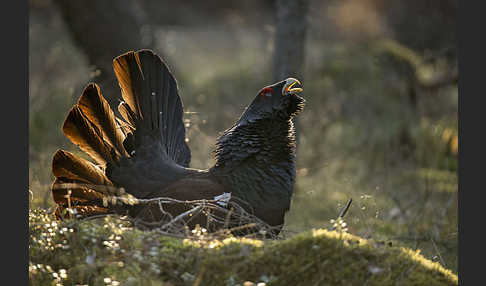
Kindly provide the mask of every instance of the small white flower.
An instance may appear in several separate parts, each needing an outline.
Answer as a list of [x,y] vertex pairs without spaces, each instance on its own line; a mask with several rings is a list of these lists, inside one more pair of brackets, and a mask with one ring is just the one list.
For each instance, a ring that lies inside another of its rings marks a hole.
[[373,274],[378,274],[384,271],[383,269],[375,266],[370,265],[368,268],[369,272]]

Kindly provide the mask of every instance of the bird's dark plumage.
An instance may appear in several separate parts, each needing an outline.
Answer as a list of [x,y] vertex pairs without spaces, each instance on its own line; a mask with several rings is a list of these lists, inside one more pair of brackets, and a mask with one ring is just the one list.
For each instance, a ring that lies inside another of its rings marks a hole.
[[[52,189],[53,197],[58,206],[59,217],[65,208],[70,208],[85,216],[97,214],[126,212],[131,216],[150,221],[158,221],[163,214],[156,208],[137,205],[113,206],[106,204],[104,196],[109,188],[122,188],[125,192],[138,199],[147,199],[159,197],[167,197],[179,200],[191,200],[212,199],[225,193],[231,193],[231,201],[242,202],[242,207],[270,225],[278,227],[284,223],[285,212],[289,209],[295,178],[295,142],[292,118],[302,109],[304,100],[296,94],[301,92],[300,81],[290,78],[261,89],[238,121],[219,138],[216,145],[216,165],[206,170],[189,169],[191,154],[186,143],[182,101],[178,94],[176,81],[163,61],[149,49],[136,52],[129,52],[114,59],[114,70],[120,86],[123,100],[117,107],[123,118],[116,117],[96,84],[88,84],[77,104],[72,107],[63,125],[63,130],[67,137],[94,160],[96,164],[59,149],[53,157],[52,169],[55,179]],[[187,210],[185,206],[171,205],[164,210],[175,216]],[[189,225],[204,224],[206,219],[202,215],[190,221]]]

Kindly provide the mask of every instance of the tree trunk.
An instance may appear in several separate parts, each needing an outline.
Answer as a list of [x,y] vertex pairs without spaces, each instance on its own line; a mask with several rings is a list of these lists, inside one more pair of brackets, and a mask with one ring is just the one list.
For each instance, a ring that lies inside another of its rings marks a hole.
[[85,52],[91,65],[95,66],[100,72],[95,80],[100,86],[103,94],[112,107],[116,107],[118,103],[116,99],[120,92],[114,74],[112,66],[112,60],[117,56],[130,50],[137,50],[143,48],[149,48],[152,44],[152,38],[143,8],[139,6],[138,1],[122,0],[85,0],[81,1],[73,0],[55,0],[63,18],[79,48]]
[[309,0],[276,0],[277,16],[276,35],[274,44],[273,71],[274,81],[278,81],[283,80],[289,77],[294,77],[302,81],[303,77],[303,71],[305,56],[305,43],[307,27],[307,17],[309,4]]
[[[293,77],[299,80],[304,86],[303,73],[305,57],[305,46],[307,26],[307,17],[309,4],[309,0],[276,0],[277,16],[276,35],[274,44],[273,67],[273,77],[274,82],[280,81],[289,77]],[[293,123],[294,123],[296,134],[296,138],[298,141],[298,125],[295,117]]]

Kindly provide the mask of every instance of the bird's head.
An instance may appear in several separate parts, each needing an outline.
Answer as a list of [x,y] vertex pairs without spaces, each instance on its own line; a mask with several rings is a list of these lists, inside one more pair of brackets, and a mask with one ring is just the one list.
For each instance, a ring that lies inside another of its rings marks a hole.
[[279,118],[284,117],[289,119],[299,113],[303,108],[305,100],[299,95],[303,90],[302,85],[296,78],[290,78],[265,87],[260,90],[252,102],[245,111],[240,120],[241,121],[249,121],[266,118],[271,119],[279,117]]

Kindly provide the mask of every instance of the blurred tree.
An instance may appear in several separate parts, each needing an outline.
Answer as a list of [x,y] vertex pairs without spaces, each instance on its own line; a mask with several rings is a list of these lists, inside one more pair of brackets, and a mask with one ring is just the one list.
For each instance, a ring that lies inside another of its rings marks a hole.
[[309,4],[309,0],[276,0],[276,6],[277,12],[276,35],[274,44],[273,69],[273,73],[274,81],[278,81],[289,77],[293,77],[303,80],[303,69],[305,57],[305,43],[307,27],[307,16]]
[[390,27],[394,32],[396,40],[402,44],[416,51],[427,51],[438,52],[455,62],[456,54],[457,6],[458,0],[410,0],[406,1],[400,0],[374,0],[378,12],[385,17]]
[[123,0],[102,0],[104,1],[90,0],[78,1],[72,0],[55,0],[65,22],[78,46],[85,52],[91,65],[94,65],[99,72],[94,72],[97,77],[96,82],[100,84],[103,93],[112,107],[116,107],[118,103],[116,99],[119,93],[118,86],[115,79],[111,61],[114,57],[130,50],[137,50],[143,48],[150,48],[152,45],[152,38],[145,12],[137,1]]
[[418,93],[431,92],[439,90],[443,87],[457,84],[458,80],[458,72],[457,61],[449,63],[441,59],[449,56],[438,53],[434,53],[428,57],[423,56],[412,49],[393,40],[388,40],[376,41],[376,47],[385,54],[390,56],[391,66],[399,72],[403,74],[404,79],[408,82],[409,96],[409,101],[413,109],[416,110],[418,103]]
[[[293,77],[303,81],[303,70],[305,58],[305,46],[307,26],[308,26],[307,19],[309,0],[276,0],[276,7],[277,12],[276,23],[276,34],[274,43],[273,68],[273,82],[279,81],[289,77]],[[297,134],[298,126],[294,117],[294,122]]]
[[[243,26],[256,26],[260,27],[264,24],[269,24],[274,22],[273,14],[268,12],[274,10],[276,0],[256,0],[234,1],[209,0],[201,1],[178,1],[156,0],[137,0],[144,6],[151,23],[160,26],[199,26],[226,25],[237,24]],[[236,17],[237,21],[234,21]]]
[[457,53],[457,0],[374,0],[375,8],[386,20],[394,35],[394,41],[385,41],[384,45],[379,43],[389,55],[394,58],[391,63],[392,67],[403,74],[409,83],[409,94],[410,102],[414,108],[417,108],[417,103],[424,92],[434,92],[452,84],[457,84],[458,78]]

